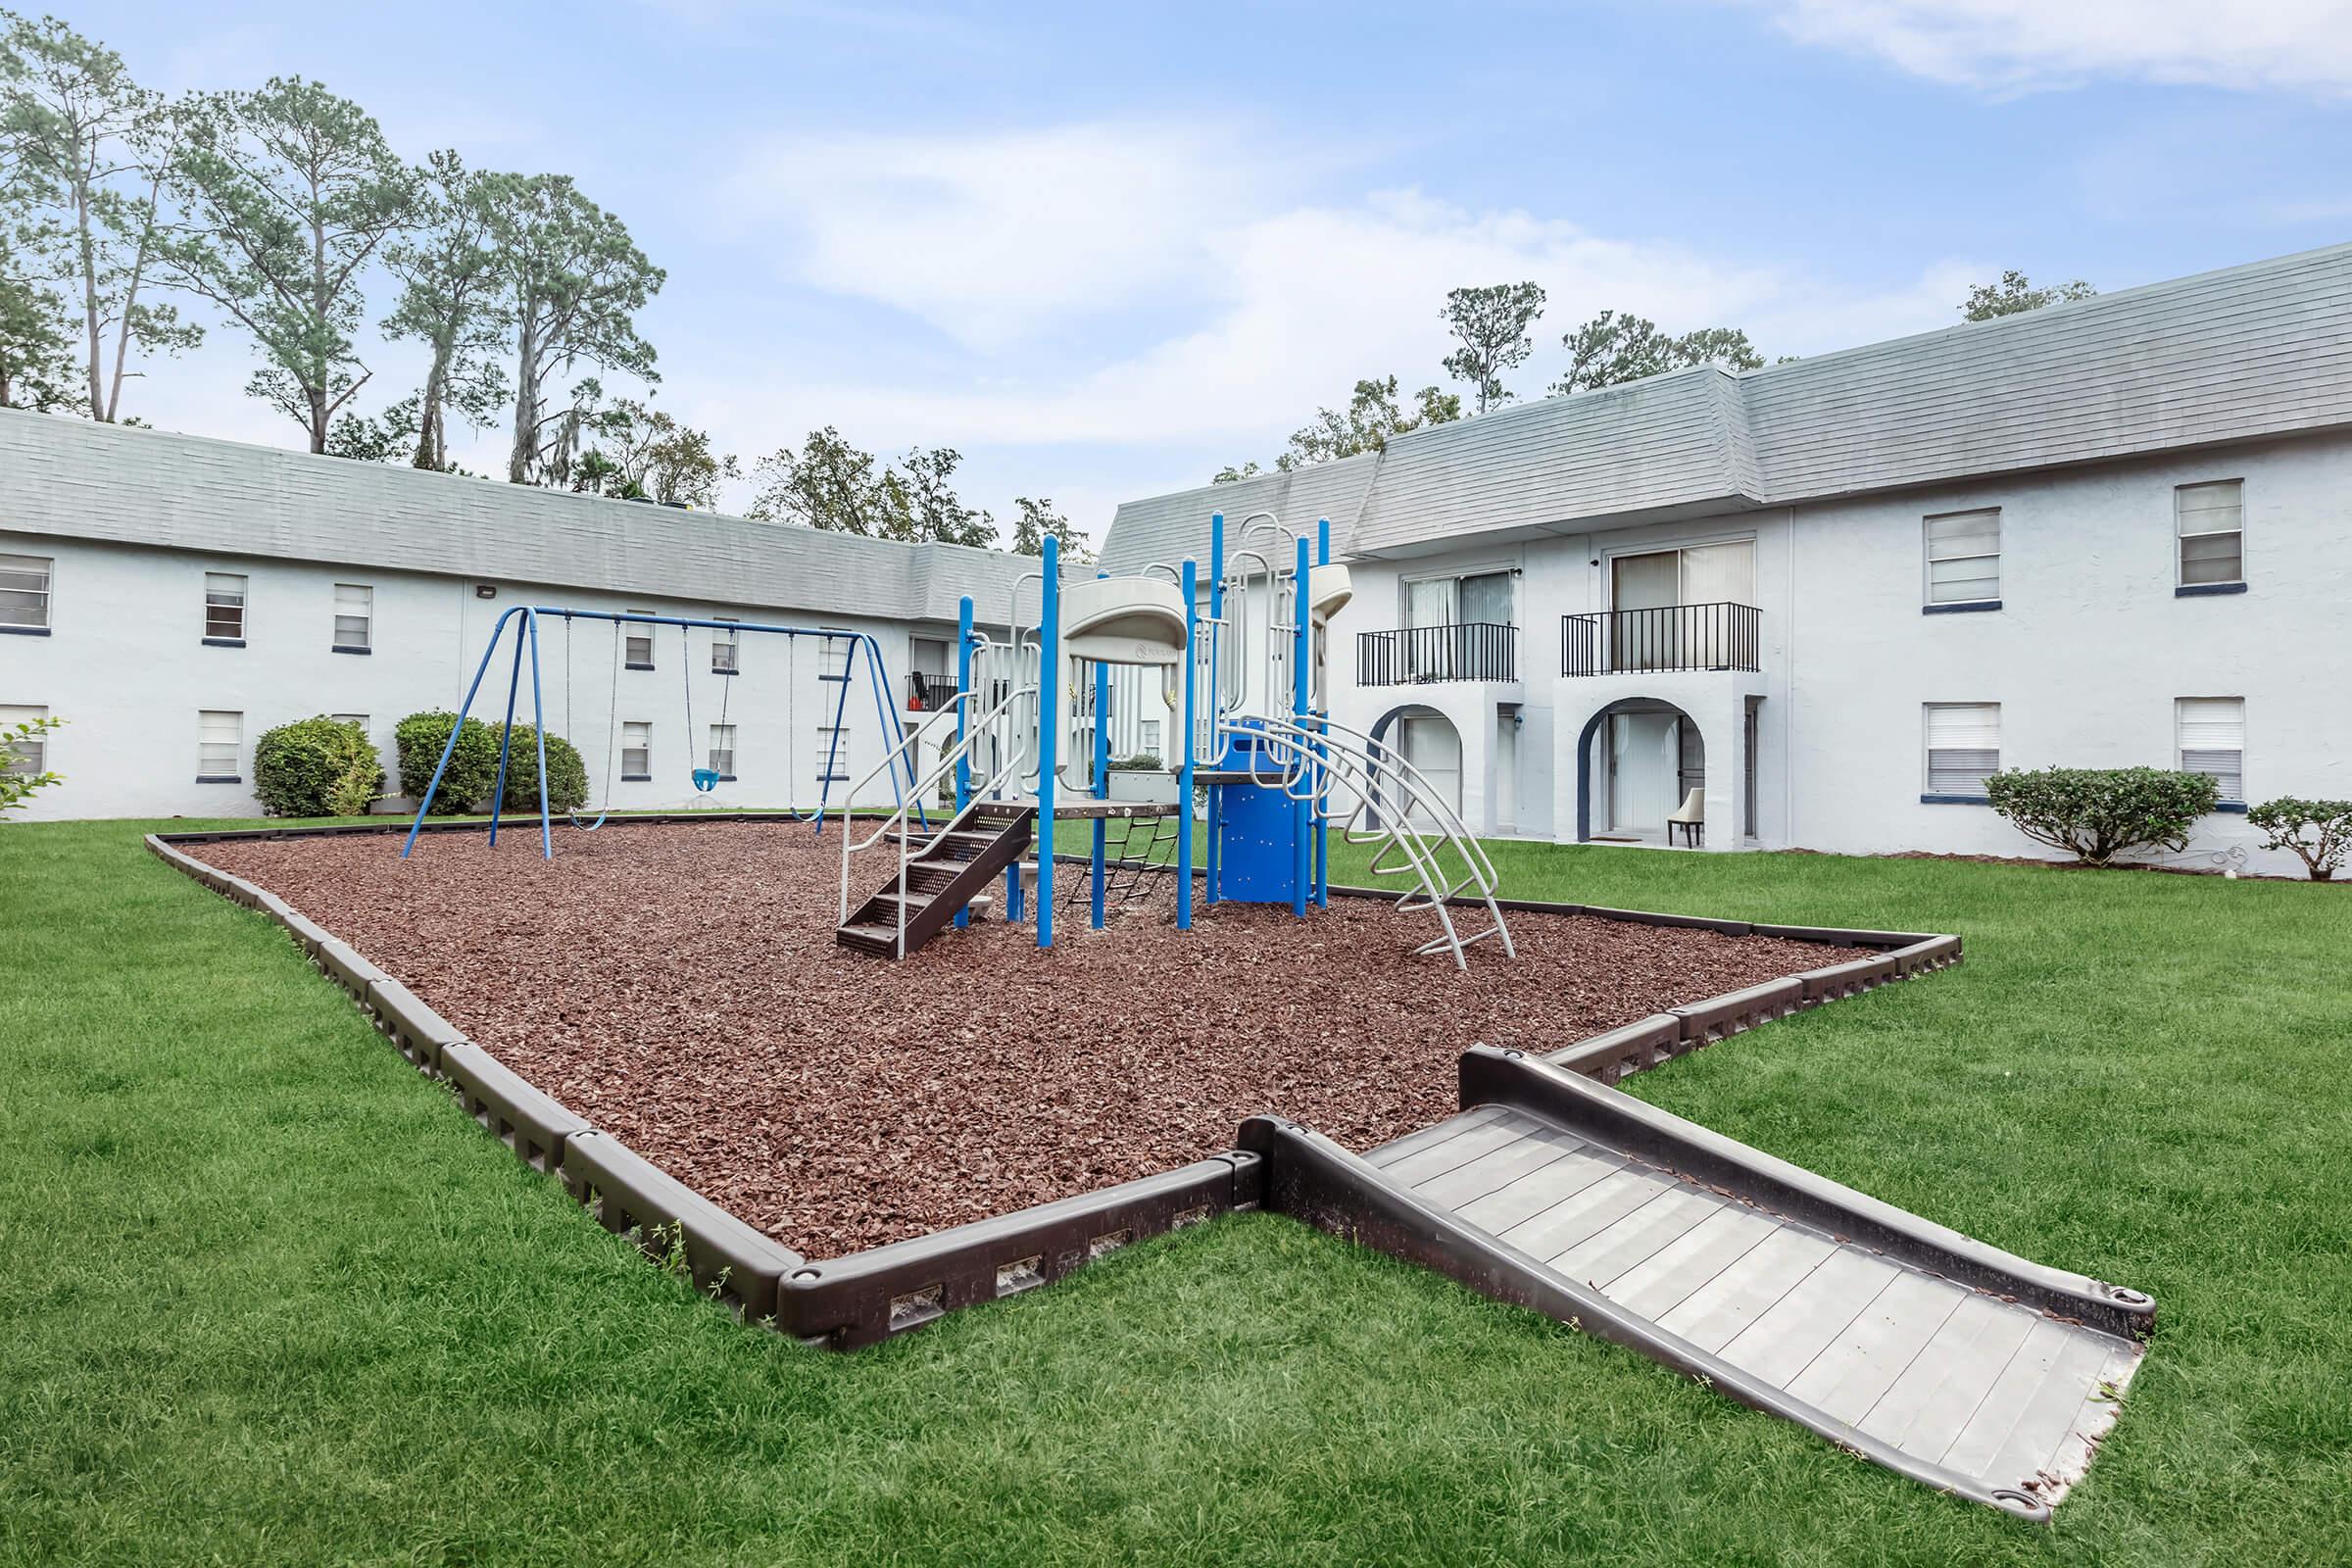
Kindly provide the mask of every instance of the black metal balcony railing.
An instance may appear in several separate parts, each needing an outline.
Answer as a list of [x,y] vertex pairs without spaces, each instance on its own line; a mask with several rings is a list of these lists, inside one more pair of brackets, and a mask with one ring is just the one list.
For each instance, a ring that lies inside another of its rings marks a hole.
[[935,711],[954,699],[958,691],[956,679],[954,675],[931,674],[917,671],[909,673],[908,710],[913,711]]
[[1516,626],[1500,623],[1469,622],[1358,633],[1357,645],[1357,685],[1382,686],[1446,681],[1516,681]]
[[1581,676],[1634,672],[1703,670],[1759,670],[1761,647],[1761,612],[1756,607],[1723,602],[1562,616],[1562,675]]

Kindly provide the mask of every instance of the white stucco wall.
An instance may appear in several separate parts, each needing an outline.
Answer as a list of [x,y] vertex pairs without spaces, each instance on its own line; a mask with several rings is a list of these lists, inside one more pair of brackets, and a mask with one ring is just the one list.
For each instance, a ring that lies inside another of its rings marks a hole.
[[[408,712],[458,705],[501,612],[530,604],[840,627],[877,638],[890,683],[883,701],[894,721],[904,700],[911,636],[953,637],[954,628],[497,582],[495,600],[477,599],[472,579],[169,551],[0,532],[0,552],[52,559],[50,636],[0,636],[0,705],[44,707],[70,723],[51,737],[47,762],[68,781],[36,797],[26,819],[123,816],[234,816],[260,813],[252,792],[252,746],[266,728],[318,713],[364,713],[397,790],[393,727]],[[678,627],[656,627],[655,670],[620,672],[615,719],[653,724],[651,780],[623,783],[614,758],[609,803],[617,808],[813,807],[817,798],[818,723],[840,687],[818,680],[819,643],[746,633],[737,677],[710,673],[710,630],[690,631],[695,736],[687,735]],[[610,626],[575,623],[570,716],[565,715],[563,623],[542,621],[542,690],[550,729],[575,742],[587,766],[593,803],[607,802],[608,714],[615,708]],[[198,712],[209,709],[243,713],[238,784],[197,784]],[[245,648],[204,647],[204,577],[211,570],[248,577]],[[363,583],[374,588],[373,651],[366,656],[331,653],[334,583]],[[846,724],[853,780],[868,772],[891,740],[862,672],[850,688]],[[737,780],[701,795],[690,783],[728,687],[726,718],[737,726]],[[503,651],[470,711],[493,724],[504,715],[509,663]],[[529,671],[525,666],[517,719],[529,719]]]

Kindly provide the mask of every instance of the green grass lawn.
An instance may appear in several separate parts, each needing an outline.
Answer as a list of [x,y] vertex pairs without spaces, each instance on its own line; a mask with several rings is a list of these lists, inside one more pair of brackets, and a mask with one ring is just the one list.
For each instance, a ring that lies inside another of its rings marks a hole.
[[2153,1292],[2159,1331],[2115,1436],[2048,1529],[1936,1496],[1622,1352],[1275,1216],[1245,1216],[1133,1249],[1064,1284],[846,1358],[740,1327],[606,1233],[409,1070],[273,928],[152,859],[131,822],[0,827],[0,1562],[1396,1563],[2320,1563],[2352,1557],[2352,892],[2311,886],[1932,862],[1495,846],[1508,893],[1760,918],[1962,932],[1966,965],[1753,1032],[1634,1081],[1643,1098],[2025,1255]]

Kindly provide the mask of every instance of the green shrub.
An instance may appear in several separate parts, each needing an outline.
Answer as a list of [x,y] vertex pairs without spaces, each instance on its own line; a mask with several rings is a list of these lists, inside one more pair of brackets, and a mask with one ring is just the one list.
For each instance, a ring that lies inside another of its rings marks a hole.
[[2083,863],[2104,866],[2129,850],[2156,845],[2177,852],[2184,848],[2193,822],[2218,805],[2218,782],[2210,775],[2146,768],[2085,769],[2054,768],[1995,772],[1985,780],[1991,808],[2034,841],[2074,854]]
[[1150,753],[1140,753],[1126,758],[1113,760],[1108,764],[1111,771],[1161,771],[1166,770],[1159,757]]
[[[583,760],[567,740],[551,732],[546,737],[548,768],[548,807],[553,811],[573,811],[586,803],[589,794]],[[505,810],[536,812],[539,807],[537,735],[533,727],[517,724],[513,730],[504,802]],[[493,729],[493,774],[495,778],[495,746],[498,732]]]
[[63,782],[63,775],[47,770],[36,773],[16,771],[17,764],[29,760],[30,746],[42,743],[42,737],[66,723],[64,719],[52,716],[22,721],[12,726],[0,727],[0,813],[19,808],[36,792]]
[[254,755],[255,793],[267,815],[278,816],[364,815],[381,792],[386,778],[379,754],[359,725],[320,715],[279,725],[265,732],[257,742]]
[[2304,860],[2311,880],[2328,881],[2352,850],[2352,800],[2307,800],[2289,797],[2264,802],[2247,811],[2250,823],[2265,833],[2265,849],[2293,851]]
[[[498,731],[470,717],[466,719],[432,806],[434,814],[464,814],[484,803],[494,784],[499,750]],[[401,792],[413,800],[422,800],[451,732],[456,716],[447,710],[429,710],[409,715],[400,721],[395,732]]]

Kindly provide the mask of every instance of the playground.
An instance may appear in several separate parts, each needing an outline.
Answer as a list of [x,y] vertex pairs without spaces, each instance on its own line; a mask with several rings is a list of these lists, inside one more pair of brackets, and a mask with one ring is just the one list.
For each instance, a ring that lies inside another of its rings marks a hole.
[[[1210,523],[1211,558],[1065,581],[1054,539],[1007,604],[1000,637],[961,600],[955,689],[855,780],[828,754],[813,809],[622,820],[596,807],[559,820],[549,802],[543,624],[563,628],[566,708],[573,622],[606,620],[613,644],[673,626],[690,662],[701,630],[724,669],[744,635],[820,642],[837,728],[861,673],[878,710],[890,677],[874,639],[834,629],[521,605],[501,613],[459,710],[462,721],[507,656],[491,821],[425,825],[464,730],[454,723],[396,857],[380,831],[151,837],[154,854],[280,925],[417,1069],[444,1081],[484,1130],[735,1313],[809,1344],[854,1350],[1059,1280],[1144,1239],[1256,1207],[1286,1213],[1622,1346],[1932,1489],[2042,1522],[2085,1472],[2143,1358],[2156,1303],[2146,1292],[1998,1249],[1631,1099],[1619,1081],[1742,1031],[1958,964],[1960,938],[1932,932],[1771,925],[1574,904],[1510,904],[1491,854],[1409,760],[1331,716],[1327,625],[1352,594],[1324,519],[1302,532],[1267,513]],[[1175,744],[1144,799],[1112,799],[1110,730],[1144,710]],[[535,835],[502,819],[519,716],[537,748]],[[698,794],[735,779],[730,742],[691,774]],[[1335,857],[1371,885],[1334,886]]]
[[1399,961],[1427,926],[1384,900],[1341,897],[1301,923],[1285,907],[1222,902],[1179,933],[1169,880],[1097,933],[1083,925],[1043,954],[1028,928],[986,919],[893,965],[834,941],[838,847],[798,823],[637,825],[616,821],[543,862],[527,835],[490,850],[478,834],[442,834],[404,863],[378,835],[198,846],[205,861],[253,880],[342,936],[524,1079],[744,1219],[808,1257],[832,1257],[1163,1171],[1229,1147],[1246,1116],[1277,1110],[1362,1152],[1453,1112],[1456,1057],[1478,1041],[1544,1052],[1661,1010],[1859,956],[1817,944],[1576,916],[1514,914],[1518,960],[1460,969],[1438,957]]

